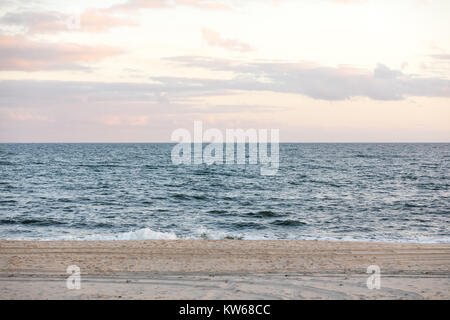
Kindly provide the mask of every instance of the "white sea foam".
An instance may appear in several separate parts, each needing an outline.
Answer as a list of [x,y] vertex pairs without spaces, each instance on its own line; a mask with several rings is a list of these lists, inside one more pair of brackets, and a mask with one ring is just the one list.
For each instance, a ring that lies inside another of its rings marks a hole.
[[172,232],[164,232],[154,231],[148,228],[144,228],[138,230],[121,233],[115,234],[102,235],[100,234],[83,237],[83,238],[79,240],[173,240],[178,239],[177,235]]
[[8,237],[3,240],[34,240],[43,241],[66,240],[94,241],[115,240],[162,240],[193,239],[216,240],[227,239],[258,240],[306,240],[329,241],[373,242],[418,243],[450,243],[450,238],[427,238],[405,239],[379,238],[357,238],[346,236],[337,238],[333,237],[319,236],[315,237],[311,236],[295,236],[293,235],[281,237],[268,233],[245,233],[227,232],[211,230],[202,225],[194,230],[188,235],[182,235],[171,232],[167,232],[155,231],[149,228],[145,228],[119,233],[105,233],[70,235],[61,235],[45,237],[34,236],[26,237]]

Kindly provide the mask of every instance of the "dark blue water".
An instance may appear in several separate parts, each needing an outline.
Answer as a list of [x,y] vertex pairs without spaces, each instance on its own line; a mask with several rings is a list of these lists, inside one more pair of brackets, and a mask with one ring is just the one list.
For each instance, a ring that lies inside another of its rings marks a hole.
[[280,144],[280,167],[276,176],[260,176],[259,165],[172,165],[170,155],[173,144],[0,144],[0,239],[145,239],[200,238],[219,239],[227,237],[250,239],[329,239],[407,241],[450,241],[450,144]]

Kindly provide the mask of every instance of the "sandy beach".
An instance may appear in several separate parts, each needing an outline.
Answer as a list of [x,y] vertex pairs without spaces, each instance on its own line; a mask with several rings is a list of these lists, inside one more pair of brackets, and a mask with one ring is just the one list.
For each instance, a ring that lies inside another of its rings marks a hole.
[[[450,244],[445,243],[439,244],[313,241],[287,240],[263,241],[233,240],[149,240],[145,241],[0,241],[0,299],[7,299],[450,299]],[[77,265],[81,272],[81,288],[69,290],[66,286],[67,266]],[[368,289],[366,282],[369,276],[366,272],[369,265],[379,265],[381,273],[380,289]]]

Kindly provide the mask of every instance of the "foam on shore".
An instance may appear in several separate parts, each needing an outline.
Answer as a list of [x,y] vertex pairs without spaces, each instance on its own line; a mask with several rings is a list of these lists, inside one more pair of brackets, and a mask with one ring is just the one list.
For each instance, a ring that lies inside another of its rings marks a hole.
[[201,226],[188,235],[182,235],[171,232],[156,231],[149,228],[145,228],[119,233],[106,233],[71,235],[39,238],[35,237],[24,237],[3,239],[6,240],[44,241],[62,241],[67,240],[90,241],[103,241],[126,240],[203,240],[222,240],[226,239],[245,240],[306,240],[329,241],[362,242],[380,242],[403,243],[450,243],[450,238],[424,238],[408,239],[374,238],[365,238],[343,237],[339,238],[333,237],[314,236],[278,237],[272,234],[262,234],[230,233],[212,230],[206,228]]

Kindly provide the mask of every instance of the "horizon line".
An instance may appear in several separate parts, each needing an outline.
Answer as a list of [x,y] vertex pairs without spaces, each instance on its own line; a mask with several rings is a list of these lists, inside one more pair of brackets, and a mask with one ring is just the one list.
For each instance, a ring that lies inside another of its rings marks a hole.
[[[277,142],[280,144],[359,144],[378,144],[382,143],[389,144],[416,144],[423,143],[427,144],[450,143],[450,141],[319,141],[315,142],[313,141],[309,142],[295,141],[284,141],[282,142]],[[62,142],[54,141],[37,141],[33,142],[0,142],[0,144],[178,144],[181,142],[143,142],[129,141],[125,142],[103,141],[90,141],[68,142],[60,141]],[[201,142],[204,144],[209,144],[214,142]],[[271,143],[269,140],[267,143]],[[226,144],[228,142],[222,142]],[[250,142],[244,142],[247,144]]]

